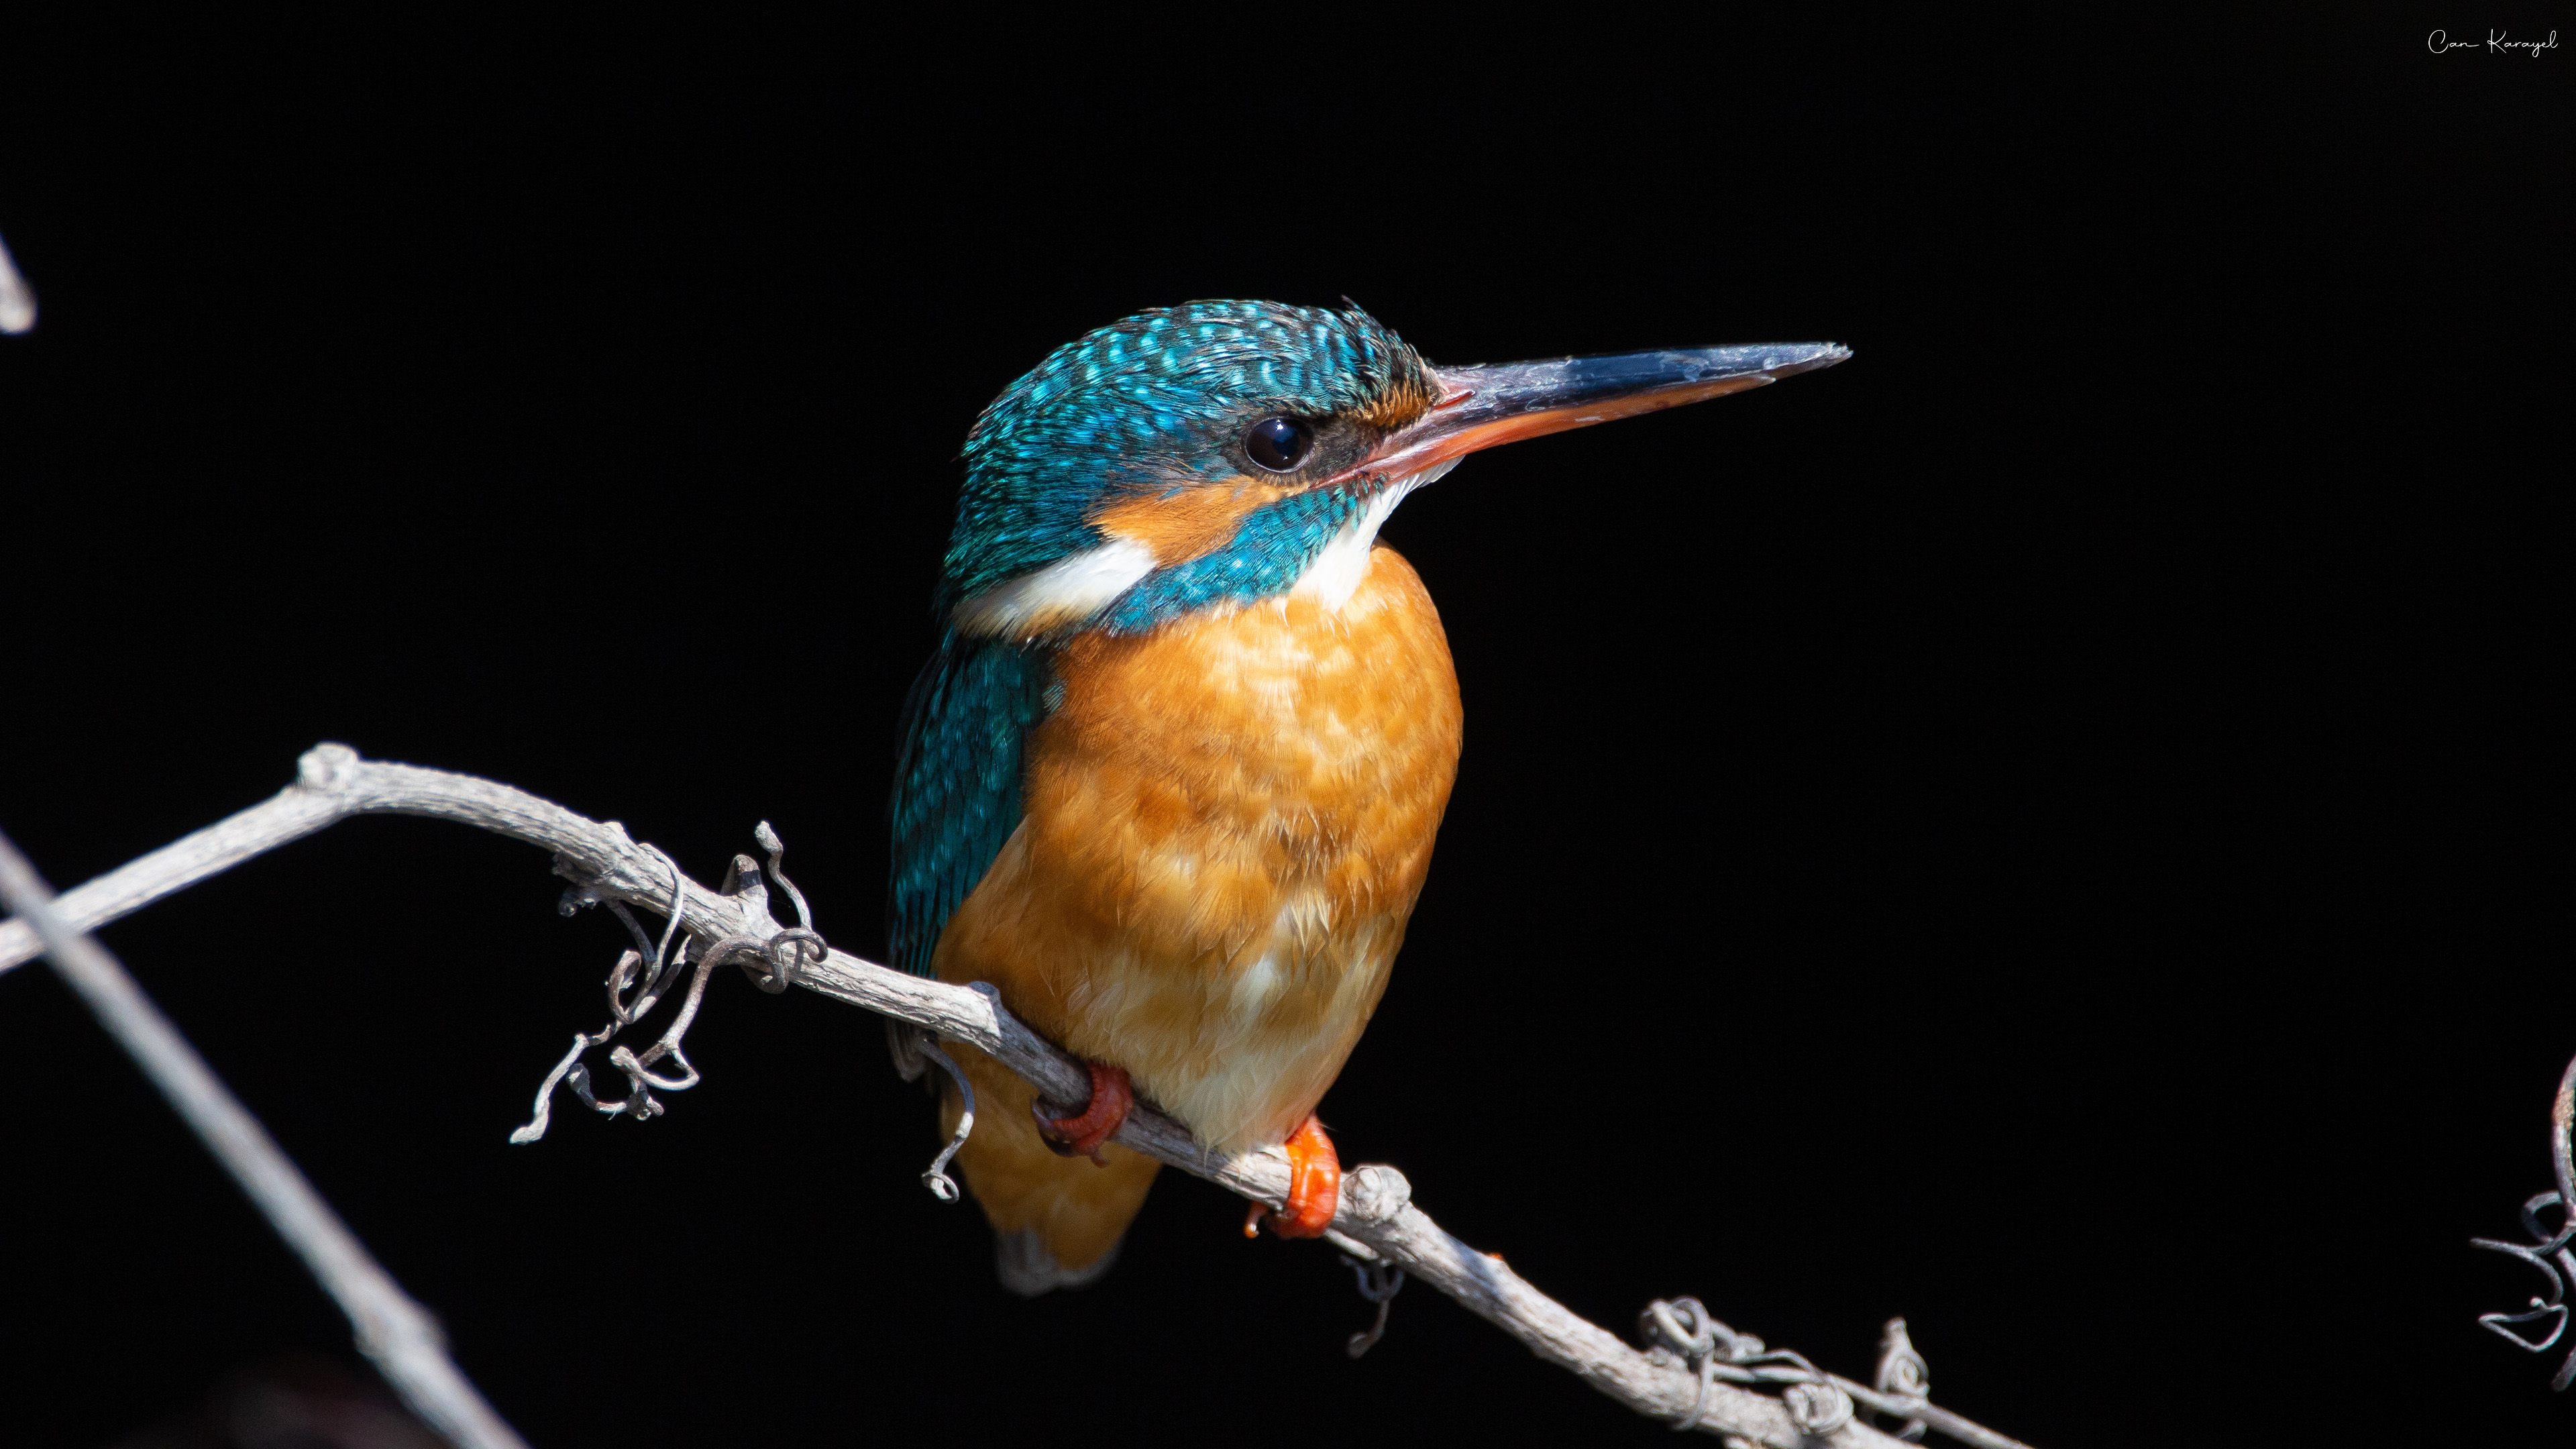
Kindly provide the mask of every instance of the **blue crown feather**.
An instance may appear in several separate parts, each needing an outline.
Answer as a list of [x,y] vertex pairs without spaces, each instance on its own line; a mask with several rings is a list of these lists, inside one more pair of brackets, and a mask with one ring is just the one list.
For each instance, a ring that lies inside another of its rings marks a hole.
[[941,609],[994,585],[1104,542],[1087,518],[1103,498],[1123,489],[1222,479],[1238,471],[1231,459],[1237,419],[1264,410],[1311,416],[1369,411],[1391,395],[1427,390],[1422,360],[1399,337],[1357,308],[1341,311],[1250,301],[1205,301],[1140,313],[1065,344],[1004,391],[978,418],[964,448],[966,476],[942,580]]

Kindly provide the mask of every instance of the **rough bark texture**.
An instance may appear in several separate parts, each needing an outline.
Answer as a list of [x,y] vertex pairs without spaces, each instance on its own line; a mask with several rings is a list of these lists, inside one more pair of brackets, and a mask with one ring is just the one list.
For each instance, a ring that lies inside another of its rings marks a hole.
[[[599,896],[662,913],[672,900],[672,870],[660,854],[632,840],[617,821],[594,821],[522,791],[470,776],[363,759],[346,746],[324,743],[302,757],[296,782],[278,796],[60,896],[54,910],[69,927],[87,931],[269,850],[359,814],[401,814],[448,820],[512,837],[553,853],[557,872]],[[1410,1186],[1395,1168],[1371,1165],[1354,1170],[1344,1185],[1331,1236],[1340,1245],[1399,1267],[1512,1335],[1537,1354],[1642,1414],[1677,1422],[1701,1395],[1701,1376],[1665,1355],[1650,1356],[1542,1294],[1497,1258],[1471,1249],[1410,1203]],[[1087,1070],[978,990],[917,977],[837,951],[797,973],[796,985],[980,1048],[1059,1102],[1080,1103],[1089,1089]],[[1218,1156],[1166,1116],[1141,1104],[1115,1136],[1124,1145],[1274,1208],[1284,1199],[1289,1168],[1277,1148]],[[1824,1435],[1803,1435],[1782,1400],[1717,1381],[1708,1385],[1695,1428],[1781,1449],[1827,1444],[1854,1449],[1900,1442],[1856,1419]],[[681,879],[683,929],[704,946],[734,935],[767,940],[782,930],[755,893],[732,897]],[[1916,1399],[1901,1399],[1837,1376],[1831,1379],[1863,1407],[1926,1420],[1933,1429],[1985,1449],[2025,1449],[2016,1442]],[[25,921],[0,921],[0,973],[32,959],[44,949]]]

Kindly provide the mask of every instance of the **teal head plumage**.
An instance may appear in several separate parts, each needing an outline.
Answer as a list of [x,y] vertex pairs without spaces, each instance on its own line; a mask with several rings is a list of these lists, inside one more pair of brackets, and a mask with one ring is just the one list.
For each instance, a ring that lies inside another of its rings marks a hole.
[[[1206,301],[1140,313],[1064,345],[1002,393],[979,417],[964,449],[966,476],[941,582],[940,603],[948,611],[1010,581],[1116,543],[1104,520],[1123,504],[1147,509],[1193,490],[1256,484],[1267,501],[1243,509],[1224,548],[1139,568],[1132,579],[1103,563],[1096,586],[1122,596],[1101,600],[1104,626],[1131,631],[1192,608],[1274,592],[1287,586],[1366,501],[1374,487],[1356,478],[1336,487],[1303,487],[1349,469],[1385,436],[1424,414],[1438,397],[1429,368],[1402,339],[1356,307],[1336,310],[1251,301]],[[1029,609],[1015,621],[1029,632],[1094,621],[1093,614]],[[999,607],[979,614],[1010,632]]]

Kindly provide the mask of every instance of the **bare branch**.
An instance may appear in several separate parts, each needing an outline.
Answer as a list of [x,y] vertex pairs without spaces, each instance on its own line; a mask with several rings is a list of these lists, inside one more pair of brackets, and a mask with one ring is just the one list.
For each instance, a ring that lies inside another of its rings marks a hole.
[[53,894],[5,835],[0,835],[0,905],[18,913],[17,925],[36,937],[63,977],[140,1066],[350,1318],[358,1345],[421,1418],[463,1449],[527,1449],[448,1356],[437,1322],[378,1264],[245,1107],[238,1101],[113,956],[51,909]]
[[[1816,1392],[1793,1404],[1726,1383],[1722,1356],[1641,1351],[1542,1294],[1493,1255],[1475,1252],[1410,1203],[1410,1184],[1392,1167],[1370,1164],[1346,1179],[1329,1236],[1353,1256],[1390,1265],[1440,1291],[1608,1396],[1652,1417],[1780,1449],[1814,1445],[1889,1446],[1900,1442],[1848,1415],[1849,1404],[1913,1420],[1984,1449],[2026,1449],[2018,1442],[1932,1406],[1882,1373],[1883,1389],[1832,1376],[1794,1386]],[[357,814],[407,814],[454,821],[515,838],[554,853],[556,871],[599,898],[666,914],[675,898],[670,862],[614,821],[596,822],[518,790],[469,776],[362,759],[345,746],[324,744],[302,757],[297,783],[274,798],[63,895],[58,914],[79,928],[93,928],[277,846]],[[920,978],[836,950],[794,972],[795,984],[983,1050],[1057,1102],[1080,1102],[1090,1088],[1086,1068],[1023,1025],[986,992]],[[1140,1103],[1114,1140],[1274,1209],[1283,1204],[1288,1184],[1287,1160],[1278,1148],[1222,1156],[1202,1146],[1176,1121]],[[782,932],[761,893],[721,894],[682,876],[676,891],[685,931],[703,949],[736,937],[765,943]],[[0,972],[36,955],[35,938],[23,922],[0,922]],[[1827,1386],[1850,1396],[1835,1424]]]

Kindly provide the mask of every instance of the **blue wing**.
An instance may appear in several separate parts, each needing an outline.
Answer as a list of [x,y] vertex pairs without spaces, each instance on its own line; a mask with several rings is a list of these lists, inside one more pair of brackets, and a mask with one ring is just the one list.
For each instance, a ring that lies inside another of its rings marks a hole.
[[963,639],[951,632],[912,687],[891,811],[892,863],[889,909],[891,948],[895,964],[917,975],[930,975],[933,952],[949,918],[981,879],[1022,818],[1026,736],[1046,714],[1051,671],[1041,652],[1001,641]]

